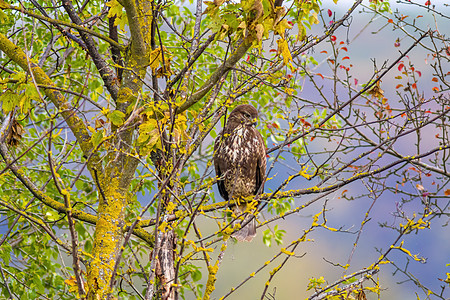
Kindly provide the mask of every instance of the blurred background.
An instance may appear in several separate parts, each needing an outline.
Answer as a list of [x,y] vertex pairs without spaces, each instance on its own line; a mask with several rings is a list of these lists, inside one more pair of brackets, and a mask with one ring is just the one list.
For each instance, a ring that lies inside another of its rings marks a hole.
[[[216,291],[212,294],[218,299],[238,285],[271,259],[292,241],[298,239],[311,224],[312,216],[320,212],[327,200],[327,226],[340,229],[347,232],[332,232],[323,228],[317,228],[308,237],[314,240],[300,243],[295,252],[298,257],[292,257],[270,284],[266,299],[304,299],[313,294],[313,290],[307,291],[309,279],[323,276],[328,284],[338,280],[344,273],[343,266],[347,264],[351,255],[350,267],[345,274],[350,274],[369,266],[385,252],[397,237],[399,233],[385,226],[398,226],[402,221],[397,216],[402,213],[410,217],[424,211],[415,182],[404,182],[403,190],[417,196],[416,200],[402,204],[402,196],[388,191],[382,193],[376,201],[370,197],[358,198],[361,194],[367,193],[367,187],[362,181],[356,181],[301,211],[269,225],[273,228],[276,224],[287,232],[281,246],[273,242],[271,247],[265,246],[262,240],[263,227],[258,230],[258,236],[250,243],[239,243],[229,244],[217,276]],[[385,264],[373,280],[379,280],[381,288],[381,299],[426,299],[427,288],[439,292],[442,286],[448,286],[443,299],[450,299],[448,285],[442,281],[450,269],[450,241],[448,214],[433,220],[431,228],[404,236],[404,247],[425,261],[417,262],[398,250],[391,251],[388,257],[396,266]],[[393,30],[391,26],[386,26],[386,19],[361,8],[351,17],[351,26],[346,30],[341,28],[336,33],[337,42],[344,41],[348,50],[349,64],[353,64],[351,72],[359,84],[354,86],[359,90],[362,84],[368,82],[373,74],[375,57],[378,67],[386,61],[389,65],[415,41],[398,29]],[[432,1],[433,7],[447,17],[436,19],[422,7],[390,1],[391,11],[413,18],[419,17],[416,24],[426,29],[429,23],[443,34],[450,34],[450,7],[443,1]],[[430,59],[422,47],[417,47],[408,54],[405,63],[412,62],[421,73],[418,83],[426,98],[434,95],[432,81],[433,71],[429,63]],[[260,299],[270,271],[280,264],[286,255],[282,255],[239,289],[231,294],[229,299]],[[265,192],[277,187],[287,176],[295,174],[288,166],[297,164],[288,157],[284,164],[277,164],[268,177],[276,176],[266,183]],[[400,72],[394,69],[383,80],[381,86],[391,105],[395,107],[397,78]],[[336,4],[331,1],[323,1],[323,18],[329,20],[327,9],[339,19],[354,2],[341,0]],[[328,54],[320,52],[331,49],[324,43],[324,48],[315,47],[312,54],[319,64],[314,70],[326,77],[332,75],[327,62]],[[299,96],[308,99],[318,99],[318,93],[307,78],[303,83]],[[397,150],[406,155],[415,153],[414,140],[405,137]],[[290,183],[288,189],[299,189],[315,186],[301,176]],[[353,255],[353,246],[357,238],[357,234],[366,213],[370,209],[369,221],[364,227]],[[423,135],[431,149],[437,143],[433,139],[436,132],[431,127]],[[316,139],[308,145],[313,150],[323,149],[330,144]],[[332,81],[324,81],[322,92],[332,99]],[[317,195],[308,195],[295,199],[295,207],[313,199]],[[386,185],[393,186],[401,182],[401,178],[386,178]],[[322,29],[320,24],[312,26],[312,33],[320,35]],[[426,188],[431,189],[433,178],[425,178]],[[356,156],[354,152],[340,159],[347,161]],[[339,97],[342,102],[349,98],[343,90]],[[420,288],[412,282],[414,278],[424,285]],[[368,299],[377,299],[376,294],[367,294]],[[272,217],[266,211],[261,219]],[[342,198],[344,189],[346,198],[355,198],[355,201]],[[448,203],[449,199],[440,199],[441,204]],[[419,34],[411,32],[416,39]],[[219,191],[214,187],[216,196]],[[363,285],[372,285],[366,281]],[[434,295],[429,299],[438,299]]]

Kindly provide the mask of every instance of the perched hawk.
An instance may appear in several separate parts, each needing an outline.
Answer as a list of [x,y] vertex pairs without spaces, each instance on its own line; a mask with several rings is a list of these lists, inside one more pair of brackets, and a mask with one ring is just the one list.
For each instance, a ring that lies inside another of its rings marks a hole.
[[[231,113],[223,130],[215,140],[214,151],[214,163],[217,177],[219,178],[218,183],[219,192],[226,201],[233,200],[237,202],[243,198],[256,195],[259,189],[263,190],[266,167],[266,153],[265,144],[261,135],[255,127],[258,115],[256,109],[250,105],[238,105]],[[254,218],[248,224],[232,235],[239,241],[251,241],[256,234],[256,222]],[[245,204],[235,206],[234,212],[237,217],[241,216],[241,223],[246,223],[252,218],[252,214],[244,213],[247,207]]]

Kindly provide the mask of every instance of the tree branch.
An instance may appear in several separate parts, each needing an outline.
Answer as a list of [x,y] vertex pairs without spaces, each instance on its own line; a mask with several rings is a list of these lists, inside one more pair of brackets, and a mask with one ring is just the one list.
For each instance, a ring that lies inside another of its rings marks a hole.
[[252,45],[252,39],[249,37],[247,37],[231,56],[224,62],[196,92],[178,108],[177,113],[183,112],[203,98],[219,80],[221,78],[226,75],[229,70],[241,59]]
[[[97,68],[104,82],[106,87],[110,93],[113,99],[116,100],[118,96],[119,89],[118,80],[113,71],[106,62],[100,54],[91,35],[82,30],[78,29],[82,39],[86,45],[88,52]],[[62,3],[72,22],[78,25],[82,25],[82,20],[75,11],[72,5],[71,0],[63,0]],[[114,45],[115,48],[121,48]]]
[[424,38],[431,32],[427,31],[416,41],[403,53],[374,80],[366,85],[365,87],[351,98],[344,103],[338,107],[331,113],[328,115],[319,123],[313,128],[291,138],[287,140],[281,144],[271,148],[267,150],[267,154],[268,154],[280,148],[285,145],[290,144],[299,139],[317,130],[318,129],[335,115],[337,114],[359,97],[363,94],[371,89],[375,86],[378,81],[379,81],[402,59]]
[[[85,156],[89,156],[93,148],[90,138],[90,134],[85,125],[83,120],[79,117],[74,109],[66,100],[62,93],[56,89],[56,85],[52,81],[40,67],[29,59],[23,51],[23,50],[11,42],[7,37],[0,33],[0,50],[4,52],[8,57],[16,63],[24,70],[33,74],[37,84],[39,84],[50,87],[55,87],[55,89],[48,88],[44,90],[45,94],[59,110],[79,143]],[[97,163],[99,161],[95,155],[93,163]],[[30,66],[29,68],[28,61],[30,61]]]
[[2,0],[0,0],[0,9],[9,9],[18,11],[23,13],[29,16],[40,20],[45,21],[51,24],[56,25],[66,26],[83,32],[88,33],[108,43],[117,47],[122,51],[124,51],[125,47],[106,36],[102,35],[99,33],[91,29],[85,27],[61,20],[57,20],[39,15],[23,8],[16,7],[12,5],[8,4]]

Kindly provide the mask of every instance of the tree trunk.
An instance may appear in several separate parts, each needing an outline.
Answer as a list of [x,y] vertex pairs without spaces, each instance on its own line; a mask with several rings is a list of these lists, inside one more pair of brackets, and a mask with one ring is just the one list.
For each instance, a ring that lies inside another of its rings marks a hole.
[[99,192],[99,197],[98,220],[95,230],[94,239],[93,256],[89,266],[87,275],[89,291],[88,295],[88,299],[104,299],[109,292],[110,281],[119,250],[122,244],[124,220],[124,214],[127,202],[126,195],[126,191],[118,186],[118,179],[111,180],[109,185],[103,185],[105,189]]
[[175,300],[175,287],[171,285],[175,282],[175,266],[174,262],[175,260],[176,238],[175,232],[171,230],[161,234],[161,239],[160,246],[157,252],[156,270],[155,271],[160,283],[162,290],[162,294],[161,299],[168,300]]

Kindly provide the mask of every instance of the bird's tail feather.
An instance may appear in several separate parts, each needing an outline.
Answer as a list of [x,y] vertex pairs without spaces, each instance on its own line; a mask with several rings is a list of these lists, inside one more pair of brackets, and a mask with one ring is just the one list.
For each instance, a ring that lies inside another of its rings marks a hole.
[[256,220],[251,213],[243,213],[246,209],[246,205],[237,205],[234,209],[234,214],[238,217],[242,215],[244,219],[240,218],[238,219],[233,222],[233,226],[238,223],[243,224],[247,224],[238,231],[233,233],[231,236],[235,238],[239,241],[245,241],[250,242],[256,235]]

